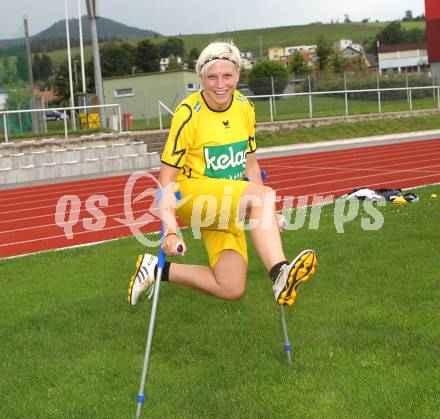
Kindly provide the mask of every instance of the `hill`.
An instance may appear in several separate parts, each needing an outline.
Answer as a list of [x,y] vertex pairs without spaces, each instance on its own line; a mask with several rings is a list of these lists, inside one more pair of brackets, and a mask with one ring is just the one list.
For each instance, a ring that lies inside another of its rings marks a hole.
[[[117,39],[140,39],[148,37],[156,37],[161,35],[153,30],[145,30],[123,24],[108,18],[100,17],[97,21],[97,27],[99,39],[102,42]],[[58,45],[65,45],[66,35],[65,20],[60,20],[44,30],[31,37],[32,48],[33,52],[48,51],[55,50]],[[79,45],[79,27],[77,18],[69,19],[69,29],[72,46]],[[8,39],[0,40],[0,49],[12,49],[24,45],[24,38],[18,38],[16,39]],[[90,26],[87,16],[84,16],[82,20],[83,38],[85,43],[89,43],[91,39]]]
[[[224,40],[233,40],[236,45],[243,51],[251,51],[255,57],[259,57],[260,53],[260,35],[262,41],[263,55],[267,55],[267,48],[274,46],[278,46],[285,47],[294,45],[309,44],[315,44],[319,36],[323,35],[330,41],[336,41],[340,39],[350,39],[356,43],[361,43],[376,36],[389,22],[378,22],[376,23],[359,23],[337,24],[314,23],[306,25],[289,26],[218,33],[214,34],[203,34],[187,35],[181,36],[185,44],[185,49],[188,53],[192,47],[196,47],[201,51],[206,44],[213,40],[219,39]],[[402,22],[402,27],[409,29],[414,27],[425,28],[425,22]]]
[[[307,25],[303,25],[269,28],[225,32],[210,34],[202,34],[180,35],[178,37],[183,40],[187,55],[194,46],[200,51],[212,40],[233,40],[238,47],[243,51],[251,51],[255,57],[259,57],[260,53],[260,35],[262,41],[263,55],[267,56],[267,49],[272,46],[281,46],[283,47],[302,44],[312,44],[316,43],[318,36],[323,34],[329,41],[335,41],[341,39],[350,39],[357,43],[361,43],[366,40],[374,37],[389,22],[379,22],[375,23],[324,24],[320,23],[314,23]],[[67,59],[65,50],[55,51],[50,54],[54,63],[60,63]],[[426,27],[424,22],[402,22],[403,27],[409,29],[416,27],[422,28]],[[152,42],[157,43],[162,42],[167,38],[163,36],[158,36],[151,39]],[[86,59],[90,59],[92,52],[90,46],[85,48]],[[79,48],[71,50],[73,55],[79,54]],[[138,40],[130,40],[134,45]]]
[[[159,36],[159,33],[149,30],[145,30],[123,24],[108,18],[100,17],[97,21],[97,27],[99,39],[132,39]],[[61,20],[37,34],[32,38],[64,38],[66,34],[65,21]],[[79,38],[79,30],[78,19],[69,19],[69,29],[71,38]],[[89,19],[84,15],[82,19],[83,33],[83,37],[85,41],[89,41],[91,39]]]

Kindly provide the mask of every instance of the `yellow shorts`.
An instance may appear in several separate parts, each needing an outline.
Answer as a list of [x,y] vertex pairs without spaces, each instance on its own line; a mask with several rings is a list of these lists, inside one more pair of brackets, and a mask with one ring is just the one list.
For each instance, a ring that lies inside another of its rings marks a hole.
[[249,183],[245,181],[207,178],[180,180],[178,189],[182,194],[182,200],[178,202],[176,212],[186,226],[190,227],[195,238],[202,238],[208,254],[210,266],[214,268],[223,250],[230,249],[237,251],[247,263],[248,259],[246,239],[243,229],[243,222],[239,216],[239,201]]

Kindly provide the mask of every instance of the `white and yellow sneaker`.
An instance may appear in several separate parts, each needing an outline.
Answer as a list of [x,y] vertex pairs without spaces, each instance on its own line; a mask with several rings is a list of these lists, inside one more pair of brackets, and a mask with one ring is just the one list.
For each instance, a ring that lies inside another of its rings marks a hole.
[[139,255],[136,265],[136,273],[131,277],[128,290],[128,301],[130,305],[136,305],[142,293],[146,292],[148,297],[150,299],[154,291],[155,277],[155,267],[158,261],[157,257],[149,254]]
[[281,305],[287,304],[290,305],[294,304],[297,294],[297,289],[300,284],[309,280],[312,275],[316,272],[317,262],[316,253],[312,250],[304,250],[288,265],[284,265],[281,269],[279,274],[273,286],[273,290],[276,301]]

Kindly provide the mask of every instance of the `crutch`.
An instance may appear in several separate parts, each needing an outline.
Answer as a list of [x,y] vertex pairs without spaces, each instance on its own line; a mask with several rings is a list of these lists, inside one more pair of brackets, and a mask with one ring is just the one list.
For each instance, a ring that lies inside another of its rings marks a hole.
[[287,326],[285,318],[284,305],[279,304],[280,318],[281,326],[283,334],[284,340],[284,349],[286,353],[287,357],[288,364],[291,365],[291,344],[289,340],[287,329]]
[[[287,356],[287,360],[289,365],[291,364],[291,344],[289,340],[287,329],[286,319],[285,318],[284,305],[280,304],[279,303],[280,321],[284,340],[284,344],[283,346]],[[265,170],[261,170],[261,177],[263,182],[265,182],[267,178],[267,174]],[[249,181],[249,179],[245,177],[244,179]],[[280,227],[284,229],[285,225],[283,228],[280,224]],[[284,219],[283,223],[287,222]]]
[[[145,399],[144,395],[144,391],[148,370],[151,349],[153,337],[155,321],[159,297],[159,293],[163,269],[165,264],[166,256],[161,246],[160,247],[157,268],[158,266],[153,295],[151,313],[148,332],[145,353],[140,385],[139,391],[137,397],[137,405],[136,418],[140,417],[142,405]],[[182,254],[183,250],[183,244],[179,242],[176,246],[176,253]],[[161,233],[161,244],[164,237],[164,231],[162,221],[161,223],[160,231]],[[157,200],[159,204],[161,197],[160,188],[157,192]],[[178,191],[176,194],[176,199],[180,201],[181,195]]]

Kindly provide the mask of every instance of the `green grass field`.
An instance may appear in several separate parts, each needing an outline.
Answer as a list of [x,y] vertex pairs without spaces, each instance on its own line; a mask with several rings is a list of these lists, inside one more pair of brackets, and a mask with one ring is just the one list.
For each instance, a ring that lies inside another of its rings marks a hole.
[[265,131],[257,133],[257,143],[259,148],[284,145],[298,144],[340,139],[347,139],[373,136],[440,129],[440,118],[436,115],[430,116],[422,116],[402,118],[386,119],[372,121],[340,122],[320,126],[300,127],[293,129],[283,129],[276,131]]
[[[367,232],[360,227],[364,212],[345,226],[345,234],[337,234],[333,221],[333,205],[323,207],[319,229],[302,228],[282,235],[289,258],[305,247],[315,248],[319,256],[318,274],[300,290],[297,304],[285,310],[293,348],[293,365],[288,369],[283,348],[277,308],[273,300],[267,275],[251,249],[247,291],[243,299],[235,303],[221,301],[171,284],[162,285],[144,417],[160,418],[438,418],[440,414],[440,386],[439,347],[440,333],[438,257],[440,234],[433,221],[438,219],[440,201],[428,199],[433,191],[440,195],[440,186],[418,189],[422,202],[401,207],[390,204],[381,209],[385,222],[381,230]],[[136,255],[144,250],[138,242],[131,238],[91,247],[34,255],[0,262],[0,341],[2,378],[0,382],[0,418],[134,418],[136,396],[139,385],[150,305],[147,301],[130,308],[126,301],[126,289]],[[184,231],[189,250],[184,260],[189,263],[206,263],[206,258],[201,243],[191,239],[189,231]]]

